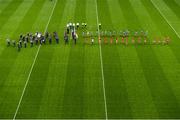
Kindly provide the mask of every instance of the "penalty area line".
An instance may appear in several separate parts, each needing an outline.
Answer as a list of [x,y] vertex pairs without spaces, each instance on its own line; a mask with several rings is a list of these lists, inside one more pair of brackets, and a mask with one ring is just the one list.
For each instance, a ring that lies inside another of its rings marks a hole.
[[[31,66],[30,72],[29,73],[24,87],[19,101],[18,104],[17,108],[16,109],[15,113],[13,117],[13,120],[15,120],[20,107],[24,94],[26,90],[26,88],[28,84],[29,80],[31,76],[31,74],[32,72],[37,59],[37,57],[39,53],[41,46],[40,44],[36,53],[36,55],[34,59],[33,64]],[[47,30],[49,25],[49,24],[51,20],[52,16],[54,12],[55,6],[56,8],[57,0],[55,0],[55,1],[51,14],[45,28],[44,34]]]

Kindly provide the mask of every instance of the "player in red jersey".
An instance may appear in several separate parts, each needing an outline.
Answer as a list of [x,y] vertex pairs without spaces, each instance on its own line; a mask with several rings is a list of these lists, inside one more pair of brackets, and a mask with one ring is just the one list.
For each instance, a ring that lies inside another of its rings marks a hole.
[[98,39],[99,43],[100,45],[101,43],[101,39],[100,35]]
[[135,44],[135,40],[133,36],[132,39],[132,44]]
[[126,45],[128,45],[128,37],[126,37]]
[[110,38],[110,42],[112,45],[113,41],[113,37]]
[[116,44],[118,44],[118,37],[116,37]]
[[121,42],[123,45],[125,43],[124,38],[123,36]]
[[104,37],[104,43],[107,44],[107,37]]
[[138,44],[141,44],[141,37],[139,35],[138,40]]

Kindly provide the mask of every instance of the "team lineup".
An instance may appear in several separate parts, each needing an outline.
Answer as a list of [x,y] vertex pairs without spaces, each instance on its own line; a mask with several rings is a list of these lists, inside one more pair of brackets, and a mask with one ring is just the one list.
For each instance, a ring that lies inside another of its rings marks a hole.
[[[87,23],[82,23],[80,26],[80,23],[68,23],[64,31],[64,43],[67,44],[71,41],[70,40],[76,45],[76,44],[79,39],[78,39],[80,34],[81,36],[81,37],[84,41],[85,44],[89,44],[94,45],[95,43],[104,44],[120,44],[124,45],[133,44],[142,45],[140,44],[147,45],[167,45],[169,44],[171,40],[169,36],[157,37],[154,38],[154,40],[149,40],[148,37],[148,31],[141,30],[139,31],[131,31],[127,30],[119,31],[112,31],[102,30],[101,31],[102,27],[101,23],[98,24],[99,30],[93,31],[89,31],[87,25]],[[53,40],[55,40],[55,44],[59,44],[60,39],[57,32],[55,32],[51,33],[47,32],[44,34],[43,34],[40,32],[36,32],[35,34],[31,33],[23,34],[21,34],[18,41],[14,40],[10,40],[9,38],[6,40],[7,44],[7,46],[10,46],[17,47],[18,51],[20,51],[22,47],[27,48],[28,44],[31,44],[28,46],[32,47],[35,45],[44,45],[48,43],[48,44],[52,44]]]

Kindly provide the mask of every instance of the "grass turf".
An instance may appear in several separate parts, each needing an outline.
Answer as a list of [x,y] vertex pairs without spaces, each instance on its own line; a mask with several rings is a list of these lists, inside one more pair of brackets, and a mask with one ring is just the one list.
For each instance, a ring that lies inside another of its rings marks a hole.
[[[0,0],[0,70],[0,118],[12,119],[14,116],[27,79],[28,83],[24,93],[17,113],[16,118],[22,118],[26,119],[31,118],[53,118],[57,119],[68,118],[87,118],[91,119],[106,118],[105,102],[107,105],[107,115],[108,119],[115,118],[180,118],[180,90],[179,86],[180,60],[179,52],[180,39],[178,36],[180,33],[180,27],[178,10],[180,3],[176,0],[171,1],[165,0],[161,0],[157,1],[153,0],[96,0],[60,0],[51,2],[48,0]],[[96,39],[94,46],[84,45],[84,41],[81,35],[76,46],[71,43],[65,46],[63,40],[63,30],[67,22],[87,22],[91,30],[97,30],[97,16],[102,25],[104,30],[121,30],[125,29],[136,30],[144,29],[149,31],[149,39],[151,40],[158,36],[164,36],[169,35],[172,39],[172,43],[168,46],[158,46],[154,45],[138,46],[131,45],[127,46],[111,44],[106,45],[102,44],[102,51],[99,50],[99,46]],[[20,33],[33,32],[40,31],[44,32],[48,23],[48,32],[57,31],[61,36],[60,45],[46,45],[41,47],[31,73],[30,72],[33,62],[38,50],[38,45],[32,48],[22,49],[19,54],[14,47],[6,47],[5,40],[8,36],[13,39],[17,39]],[[103,78],[104,76],[105,90],[105,98],[104,100]],[[51,18],[51,13],[55,5],[55,8]],[[102,54],[102,62],[99,55]],[[31,78],[28,79],[29,73]],[[102,69],[104,74],[102,75]]]

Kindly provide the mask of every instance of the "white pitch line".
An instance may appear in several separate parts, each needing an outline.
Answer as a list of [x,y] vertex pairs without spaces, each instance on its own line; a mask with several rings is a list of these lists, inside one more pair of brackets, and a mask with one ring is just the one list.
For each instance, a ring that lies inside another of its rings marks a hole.
[[[98,44],[100,44],[99,47],[100,54],[101,68],[102,77],[103,85],[103,93],[104,99],[105,113],[106,120],[108,120],[107,108],[106,95],[105,85],[104,78],[103,64],[102,56],[101,43]],[[100,33],[99,26],[99,22],[98,11],[97,4],[97,0],[95,0],[96,2],[96,16],[97,20],[98,34],[98,40],[100,37]]]
[[[32,65],[30,71],[28,75],[28,78],[27,79],[22,93],[17,107],[14,115],[13,120],[15,120],[19,109],[24,95],[25,91],[29,81],[32,71],[36,62],[37,57],[39,53],[41,46],[40,44],[36,53],[36,56],[35,57]],[[57,1],[58,0],[56,0],[53,8],[50,16],[47,24],[45,28],[44,34],[47,30],[49,25],[49,24],[51,20],[52,16],[54,12],[55,6],[56,8]]]
[[180,36],[174,28],[167,19],[161,11],[153,1],[154,0],[150,0],[154,6],[159,12],[161,15],[172,29],[178,37],[180,40]]

